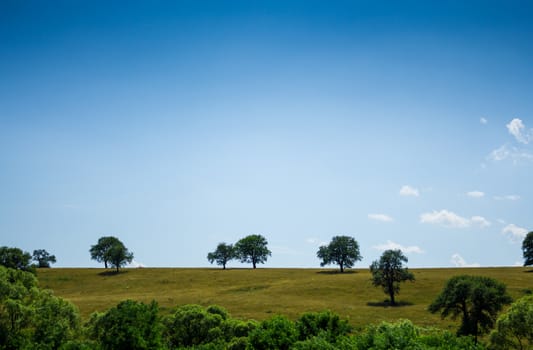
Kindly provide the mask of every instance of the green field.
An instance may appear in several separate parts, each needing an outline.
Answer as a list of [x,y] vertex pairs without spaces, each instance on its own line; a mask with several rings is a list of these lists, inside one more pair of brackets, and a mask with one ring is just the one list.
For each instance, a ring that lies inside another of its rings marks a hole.
[[513,298],[522,297],[527,290],[533,290],[533,273],[530,268],[510,267],[506,268],[412,269],[417,281],[404,283],[397,300],[402,306],[390,307],[383,303],[386,297],[382,290],[372,286],[368,269],[350,270],[343,274],[337,273],[333,270],[313,269],[229,269],[157,268],[125,269],[119,275],[108,275],[103,269],[65,268],[39,269],[38,276],[41,287],[52,289],[59,296],[69,300],[79,307],[82,316],[85,320],[92,312],[105,310],[128,298],[147,302],[155,299],[165,312],[178,305],[195,303],[206,306],[216,304],[225,307],[235,318],[263,320],[275,314],[283,314],[293,319],[305,312],[329,309],[348,319],[352,325],[356,326],[383,321],[392,321],[403,318],[411,319],[415,324],[455,329],[456,323],[449,320],[441,320],[439,316],[430,314],[426,309],[441,290],[446,280],[455,275],[466,274],[489,276],[504,282]]

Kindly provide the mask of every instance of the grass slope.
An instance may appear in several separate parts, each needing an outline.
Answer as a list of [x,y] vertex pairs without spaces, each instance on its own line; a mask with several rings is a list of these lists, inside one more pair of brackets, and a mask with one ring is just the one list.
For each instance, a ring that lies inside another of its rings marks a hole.
[[489,276],[504,282],[513,298],[522,297],[527,289],[533,289],[533,275],[528,268],[508,268],[411,269],[417,280],[413,283],[403,283],[398,297],[399,307],[388,307],[384,302],[386,297],[382,290],[371,285],[369,270],[349,270],[343,275],[332,270],[312,269],[220,269],[160,268],[125,269],[118,275],[107,274],[103,269],[65,268],[39,269],[38,276],[41,286],[52,289],[56,295],[68,299],[78,306],[85,320],[93,311],[103,311],[125,299],[132,299],[148,302],[155,299],[164,311],[183,304],[198,304],[206,306],[216,304],[225,307],[235,318],[263,320],[275,314],[284,314],[293,319],[307,311],[331,310],[348,319],[352,325],[360,326],[385,320],[390,321],[405,318],[412,320],[415,324],[455,329],[457,323],[449,320],[441,320],[439,316],[430,314],[426,309],[442,289],[446,280],[455,275],[466,274]]

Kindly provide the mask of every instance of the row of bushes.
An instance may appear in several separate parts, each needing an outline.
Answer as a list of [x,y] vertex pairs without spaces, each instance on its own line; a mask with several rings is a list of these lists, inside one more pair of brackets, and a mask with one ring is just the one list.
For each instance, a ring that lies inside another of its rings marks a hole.
[[[198,305],[179,306],[168,315],[162,315],[156,302],[147,304],[131,300],[127,300],[102,313],[94,313],[86,323],[82,324],[77,308],[69,302],[55,296],[51,292],[38,288],[36,277],[29,272],[0,267],[0,349],[61,349],[65,350],[86,349],[234,349],[292,349],[301,350],[324,349],[486,349],[485,345],[477,343],[470,337],[459,337],[447,331],[417,327],[407,320],[368,326],[361,329],[353,329],[346,320],[329,311],[304,313],[295,322],[279,315],[261,322],[240,320],[230,317],[226,310],[218,306],[203,307]],[[514,348],[517,339],[526,347],[533,344],[533,295],[518,300],[514,307],[518,312],[504,314],[498,322],[497,330],[493,332],[490,347],[497,349]]]

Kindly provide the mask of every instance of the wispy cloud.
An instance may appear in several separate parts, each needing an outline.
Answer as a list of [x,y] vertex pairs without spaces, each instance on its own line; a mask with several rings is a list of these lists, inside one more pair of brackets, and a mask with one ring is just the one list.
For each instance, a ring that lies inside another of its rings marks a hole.
[[480,123],[485,125],[486,123],[487,125],[488,121],[486,118],[482,117],[480,119]]
[[403,185],[405,186],[402,186],[399,192],[400,195],[405,196],[412,196],[417,197],[421,194],[419,194],[419,190],[408,185]]
[[470,263],[472,264],[467,263],[463,257],[460,254],[456,253],[452,255],[450,262],[456,267],[478,267],[481,265],[477,263]]
[[381,251],[390,250],[396,250],[398,249],[405,253],[413,253],[420,254],[424,253],[424,249],[423,251],[419,246],[404,246],[398,243],[393,242],[389,240],[384,244],[382,244],[374,246],[373,248]]
[[484,197],[485,193],[480,191],[469,191],[471,192],[467,192],[467,196],[474,198],[479,198]]
[[477,226],[483,228],[491,226],[491,222],[490,222],[483,217],[479,216],[473,216],[470,220],[470,221],[472,224]]
[[518,195],[506,195],[504,196],[495,196],[494,199],[497,200],[508,200],[515,201],[520,199],[520,196]]
[[328,244],[328,243],[318,238],[312,237],[310,237],[306,239],[306,243],[317,246],[320,246]]
[[420,219],[420,223],[434,224],[438,224],[446,227],[455,228],[464,228],[472,226],[477,226],[483,228],[490,226],[492,224],[482,216],[474,216],[469,219],[461,216],[453,212],[443,209],[443,210],[426,213],[421,214]]
[[488,159],[497,162],[506,160],[510,160],[516,164],[533,161],[533,153],[526,149],[522,149],[512,146],[506,144],[494,150],[489,154]]
[[372,220],[380,221],[385,222],[392,222],[393,220],[393,218],[385,214],[368,214],[368,218]]
[[434,211],[429,213],[425,213],[421,214],[420,218],[420,222],[423,223],[436,224],[440,224],[448,227],[452,227],[461,228],[469,226],[469,220],[454,213],[447,210],[441,210],[439,211]]
[[510,134],[514,136],[517,141],[524,144],[528,144],[533,138],[533,129],[525,130],[525,126],[521,119],[515,118],[509,122],[506,126]]
[[528,232],[527,229],[518,226],[514,224],[509,224],[502,229],[502,234],[506,235],[509,237],[512,242],[519,242],[523,240]]

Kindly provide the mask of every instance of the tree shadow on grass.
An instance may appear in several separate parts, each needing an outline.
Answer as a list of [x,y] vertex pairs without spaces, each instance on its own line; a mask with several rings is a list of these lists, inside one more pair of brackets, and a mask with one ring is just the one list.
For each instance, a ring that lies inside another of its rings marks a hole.
[[353,274],[358,273],[357,271],[353,270],[345,270],[345,271],[341,273],[340,270],[322,270],[324,271],[319,271],[315,273],[320,274],[334,275],[338,274],[340,275],[345,274]]
[[98,273],[98,275],[103,276],[114,276],[120,274],[128,273],[129,271],[120,270],[118,273],[116,270],[107,270],[109,271],[105,271]]
[[390,300],[385,300],[381,302],[367,302],[367,306],[378,307],[385,307],[383,308],[392,307],[399,307],[410,306],[414,305],[413,303],[406,301],[397,301],[395,305],[390,304]]
[[533,273],[533,269],[529,270],[524,271],[524,273]]

